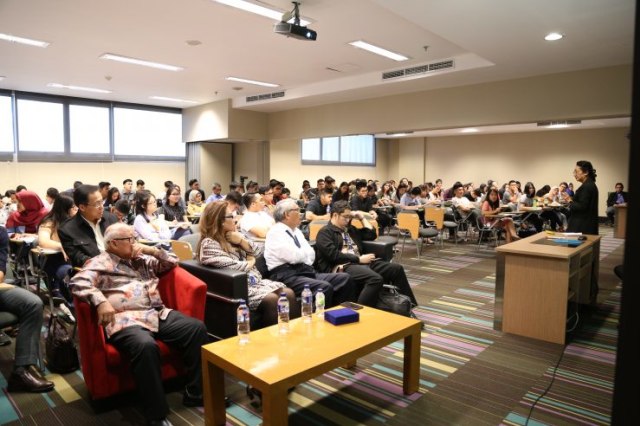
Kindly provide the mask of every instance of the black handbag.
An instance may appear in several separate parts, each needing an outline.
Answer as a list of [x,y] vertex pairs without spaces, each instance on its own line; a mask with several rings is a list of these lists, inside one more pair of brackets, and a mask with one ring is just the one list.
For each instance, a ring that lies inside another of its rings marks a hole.
[[399,293],[397,287],[392,285],[384,285],[379,295],[378,301],[376,308],[408,317],[411,316],[412,303],[410,298],[407,296]]
[[57,315],[52,313],[49,320],[47,336],[45,342],[45,350],[47,367],[51,372],[64,374],[75,371],[79,368],[79,361],[77,349],[74,341],[75,333],[75,326],[72,334],[69,333],[62,319]]

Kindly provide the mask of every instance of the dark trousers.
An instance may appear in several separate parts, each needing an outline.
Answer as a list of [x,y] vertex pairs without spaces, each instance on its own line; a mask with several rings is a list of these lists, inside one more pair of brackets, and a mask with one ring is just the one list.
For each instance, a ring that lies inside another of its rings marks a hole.
[[164,418],[169,414],[169,408],[165,398],[161,377],[161,366],[160,351],[154,339],[160,340],[182,352],[184,364],[187,370],[186,381],[186,390],[191,396],[198,397],[202,395],[201,360],[200,352],[201,346],[208,343],[208,337],[204,323],[174,310],[170,312],[165,320],[160,320],[158,333],[154,333],[139,326],[127,327],[111,336],[109,340],[118,350],[130,357],[132,371],[142,403],[144,414],[147,420],[156,420]]
[[358,303],[368,306],[375,307],[377,303],[379,294],[384,283],[388,283],[398,287],[400,293],[409,297],[413,304],[417,305],[417,301],[411,289],[403,267],[399,264],[382,261],[375,261],[368,265],[356,264],[350,264],[345,266],[345,272],[352,276],[357,285],[361,290],[358,299]]
[[350,275],[346,273],[317,273],[314,278],[303,276],[292,276],[281,281],[293,290],[297,297],[300,297],[305,285],[308,284],[314,296],[318,289],[322,288],[325,295],[325,307],[331,307],[346,301],[351,301],[355,300],[356,290]]

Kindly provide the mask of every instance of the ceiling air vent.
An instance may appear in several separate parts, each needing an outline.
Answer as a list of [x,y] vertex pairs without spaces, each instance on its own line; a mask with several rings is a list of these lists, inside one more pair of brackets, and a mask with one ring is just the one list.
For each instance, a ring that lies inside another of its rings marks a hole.
[[285,96],[285,91],[278,91],[280,92],[276,92],[265,94],[250,96],[246,97],[246,101],[247,103],[251,102],[267,100],[270,99],[281,98]]
[[382,73],[382,79],[386,80],[407,77],[440,71],[448,69],[454,68],[454,60],[450,59],[452,60],[441,61],[423,65],[397,70]]

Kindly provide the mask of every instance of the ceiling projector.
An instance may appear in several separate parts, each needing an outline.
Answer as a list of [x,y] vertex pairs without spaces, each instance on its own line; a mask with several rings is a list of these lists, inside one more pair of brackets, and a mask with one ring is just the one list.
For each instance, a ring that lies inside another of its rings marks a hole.
[[304,26],[298,25],[294,23],[281,22],[274,25],[274,31],[275,33],[302,40],[317,40],[317,32],[308,28]]
[[[294,6],[292,10],[283,14],[280,22],[274,25],[274,31],[275,33],[302,40],[316,40],[317,36],[317,32],[309,29],[305,26],[300,25],[301,21],[300,18],[299,7],[300,3],[296,1],[292,1]],[[293,23],[288,22],[293,19]]]

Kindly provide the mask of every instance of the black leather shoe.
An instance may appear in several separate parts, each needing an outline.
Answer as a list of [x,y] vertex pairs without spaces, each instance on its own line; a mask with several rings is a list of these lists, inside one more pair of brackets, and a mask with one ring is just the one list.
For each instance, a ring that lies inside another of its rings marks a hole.
[[151,420],[146,423],[150,426],[173,426],[173,425],[169,420],[165,418],[166,419],[155,420]]
[[37,374],[33,372],[31,368],[17,367],[11,375],[8,381],[8,386],[7,388],[9,392],[48,392],[54,389],[54,383],[44,379]]

